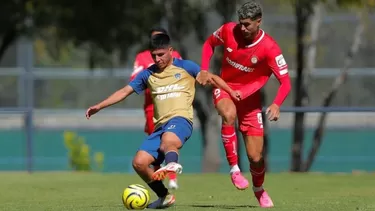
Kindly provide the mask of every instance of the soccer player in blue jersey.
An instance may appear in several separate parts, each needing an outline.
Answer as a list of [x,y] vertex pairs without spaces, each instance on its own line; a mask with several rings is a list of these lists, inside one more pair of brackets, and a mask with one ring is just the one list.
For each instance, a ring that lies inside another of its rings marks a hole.
[[[133,168],[137,173],[149,186],[156,194],[159,198],[148,206],[148,208],[157,209],[169,207],[174,204],[175,198],[164,185],[162,181],[170,172],[181,173],[183,168],[178,162],[179,150],[188,140],[192,134],[193,126],[193,109],[192,104],[195,94],[195,79],[200,73],[200,66],[191,61],[178,59],[172,57],[173,50],[170,44],[170,39],[168,35],[164,34],[157,34],[151,38],[150,45],[150,50],[155,64],[142,71],[127,85],[113,94],[103,101],[96,105],[89,108],[85,114],[88,119],[93,115],[102,109],[117,103],[123,100],[135,91],[138,95],[149,87],[153,100],[155,129],[153,133],[146,138],[133,159]],[[210,83],[216,87],[226,90],[235,100],[239,100],[239,95],[234,91],[218,76],[210,74]],[[149,166],[156,163],[161,163],[165,161],[165,166],[156,171]]]

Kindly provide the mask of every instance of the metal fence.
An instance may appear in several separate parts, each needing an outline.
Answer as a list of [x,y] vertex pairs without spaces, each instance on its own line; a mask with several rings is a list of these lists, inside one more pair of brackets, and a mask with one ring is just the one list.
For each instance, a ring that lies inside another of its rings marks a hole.
[[[11,157],[0,159],[0,164],[9,163],[17,164],[30,171],[35,170],[47,170],[37,165],[51,166],[60,165],[64,157],[57,157],[51,160],[36,155],[35,142],[38,131],[57,130],[61,132],[65,130],[103,131],[99,134],[107,134],[106,130],[137,130],[137,140],[142,133],[143,121],[142,103],[143,96],[133,96],[127,103],[121,104],[114,108],[104,112],[94,121],[87,122],[84,117],[84,109],[88,106],[99,101],[126,83],[130,73],[129,69],[101,70],[94,71],[73,69],[49,69],[34,68],[27,70],[20,68],[0,69],[0,119],[0,130],[7,139],[12,139],[3,131],[16,130],[23,135],[17,138],[25,141],[20,145],[25,156],[27,162],[19,162],[20,158]],[[375,69],[353,69],[350,73],[349,80],[341,89],[332,107],[324,108],[319,106],[324,92],[328,91],[334,77],[339,74],[339,69],[318,69],[313,74],[310,90],[311,107],[297,108],[292,107],[293,94],[288,98],[286,105],[282,107],[282,121],[271,125],[271,128],[280,129],[280,134],[289,131],[285,136],[289,133],[293,123],[293,116],[295,112],[308,112],[305,125],[309,128],[313,128],[316,124],[320,112],[331,112],[328,119],[328,130],[336,128],[347,128],[355,134],[366,134],[360,128],[375,128],[374,115],[375,107],[373,107],[375,100],[372,81],[375,76]],[[267,86],[266,91],[269,103],[277,90],[277,80],[273,78]],[[126,159],[128,164],[130,157],[112,158],[111,164],[120,168],[119,159]],[[284,160],[283,166],[289,162],[286,155],[281,156],[273,155],[277,161]],[[366,136],[359,136],[359,140],[369,140]],[[328,162],[325,157],[320,157],[323,163]],[[372,158],[368,155],[365,162],[370,162]],[[336,130],[327,134],[333,137]],[[353,159],[363,162],[356,155]],[[38,143],[44,138],[38,137]],[[296,77],[291,70],[292,78]],[[197,121],[196,127],[200,126]]]

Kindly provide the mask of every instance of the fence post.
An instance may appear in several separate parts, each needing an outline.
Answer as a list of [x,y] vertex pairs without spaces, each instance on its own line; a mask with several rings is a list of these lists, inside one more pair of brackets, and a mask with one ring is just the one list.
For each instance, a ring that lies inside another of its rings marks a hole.
[[34,125],[33,121],[34,99],[34,85],[33,66],[34,62],[33,43],[32,39],[24,37],[20,39],[21,48],[22,50],[21,54],[24,54],[18,58],[22,60],[20,62],[22,65],[24,70],[19,81],[20,83],[26,83],[22,85],[18,88],[23,88],[23,96],[25,99],[23,100],[24,104],[20,106],[26,109],[24,117],[24,127],[26,134],[26,166],[28,173],[33,173],[33,145]]

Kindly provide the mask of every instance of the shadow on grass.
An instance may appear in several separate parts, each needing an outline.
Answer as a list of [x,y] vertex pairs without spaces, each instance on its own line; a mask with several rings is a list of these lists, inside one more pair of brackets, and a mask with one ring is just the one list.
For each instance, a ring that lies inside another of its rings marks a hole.
[[232,210],[242,208],[257,208],[257,206],[245,205],[231,205],[213,204],[194,204],[192,205],[176,205],[179,207],[186,207],[203,208],[216,208]]

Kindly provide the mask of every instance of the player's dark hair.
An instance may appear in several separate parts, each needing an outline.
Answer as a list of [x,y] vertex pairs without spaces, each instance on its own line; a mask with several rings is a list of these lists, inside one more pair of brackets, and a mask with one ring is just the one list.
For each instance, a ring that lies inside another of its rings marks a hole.
[[162,49],[170,47],[170,37],[166,34],[157,34],[153,36],[152,36],[150,40],[149,49],[151,50]]
[[262,8],[259,2],[255,1],[256,0],[252,0],[242,5],[237,11],[238,18],[241,20],[244,19],[248,19],[255,20],[262,17]]
[[151,38],[152,34],[152,33],[156,32],[160,32],[164,34],[168,34],[167,30],[165,28],[159,27],[154,27],[149,30],[149,35]]

